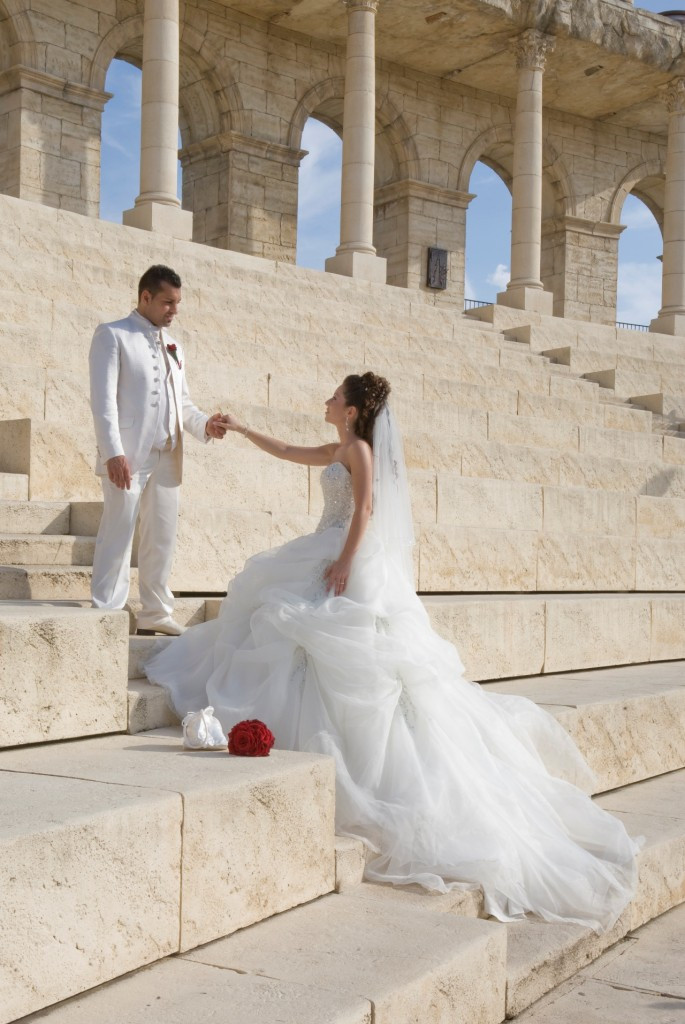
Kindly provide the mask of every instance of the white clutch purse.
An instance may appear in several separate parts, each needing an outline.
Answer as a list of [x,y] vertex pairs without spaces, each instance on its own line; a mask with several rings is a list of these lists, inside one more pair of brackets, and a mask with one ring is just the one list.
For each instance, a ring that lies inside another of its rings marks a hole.
[[182,721],[183,733],[183,744],[185,748],[196,750],[215,750],[227,748],[227,738],[218,719],[213,714],[214,708],[210,706],[202,710],[188,713]]

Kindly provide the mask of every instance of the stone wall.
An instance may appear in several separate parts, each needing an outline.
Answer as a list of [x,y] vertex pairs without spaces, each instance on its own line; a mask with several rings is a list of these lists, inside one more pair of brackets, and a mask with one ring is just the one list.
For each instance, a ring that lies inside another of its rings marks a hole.
[[[188,0],[181,10],[181,111],[183,142],[183,205],[195,213],[194,240],[288,262],[295,261],[298,184],[302,130],[311,116],[341,131],[344,84],[344,48],[202,0]],[[142,2],[131,0],[54,1],[47,14],[32,7],[0,23],[1,62],[9,65],[0,75],[0,189],[9,194],[95,216],[98,210],[100,121],[107,68],[116,55],[139,63],[142,50]],[[449,250],[448,286],[434,301],[459,307],[463,301],[465,224],[472,168],[482,159],[510,184],[513,152],[513,99],[379,59],[377,76],[376,247],[388,259],[390,284],[426,290],[426,258],[429,245]],[[660,182],[665,158],[665,136],[574,116],[546,110],[544,165],[544,284],[554,292],[556,313],[610,323],[615,315],[616,252],[622,202],[628,192],[644,190],[652,210],[661,218]]]

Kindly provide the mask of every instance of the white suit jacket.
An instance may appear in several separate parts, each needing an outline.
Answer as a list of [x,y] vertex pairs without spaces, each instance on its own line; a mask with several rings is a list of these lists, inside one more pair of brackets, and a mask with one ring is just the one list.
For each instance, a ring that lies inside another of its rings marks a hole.
[[[166,367],[157,342],[159,330],[135,310],[127,317],[118,321],[99,325],[95,330],[89,355],[91,407],[94,419],[97,448],[96,474],[107,475],[106,462],[114,456],[126,455],[133,474],[143,465],[152,449],[162,411],[159,388],[164,387]],[[187,430],[200,441],[206,441],[205,428],[208,417],[191,402],[186,382],[183,349],[163,330],[164,344],[176,344],[181,368],[170,354],[169,361],[178,421],[182,456],[183,429]]]

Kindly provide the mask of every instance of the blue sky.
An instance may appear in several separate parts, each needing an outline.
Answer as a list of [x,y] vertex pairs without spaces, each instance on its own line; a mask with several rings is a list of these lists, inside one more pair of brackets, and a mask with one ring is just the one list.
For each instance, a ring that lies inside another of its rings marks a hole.
[[[105,108],[103,127],[101,196],[101,217],[120,223],[122,211],[133,206],[139,187],[140,72],[129,64],[115,59],[109,69],[105,88],[114,95]],[[310,153],[301,164],[297,262],[303,266],[322,269],[326,258],[334,254],[338,242],[341,144],[336,135],[319,122],[310,119],[305,128],[302,145]],[[476,194],[467,214],[466,297],[491,301],[508,281],[511,210],[509,191],[495,173],[480,163],[475,166],[469,190]],[[621,220],[627,226],[619,242],[618,320],[647,325],[660,306],[661,265],[657,258],[662,252],[661,236],[653,216],[639,200],[628,196]],[[655,12],[664,8],[663,2],[647,1],[636,5]]]

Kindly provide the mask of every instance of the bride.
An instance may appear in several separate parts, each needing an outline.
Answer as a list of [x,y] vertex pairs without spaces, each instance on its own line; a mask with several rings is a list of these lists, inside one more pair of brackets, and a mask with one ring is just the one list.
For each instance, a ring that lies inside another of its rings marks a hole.
[[526,698],[490,693],[465,679],[457,650],[434,632],[413,586],[411,513],[401,441],[388,402],[388,381],[369,372],[347,377],[326,403],[326,421],[337,429],[338,440],[318,447],[297,447],[266,436],[226,415],[225,423],[268,454],[300,464],[320,466],[325,508],[316,532],[250,558],[231,583],[217,619],[191,628],[146,663],[148,678],[165,688],[178,715],[212,704],[226,732],[240,719],[261,718],[275,735],[277,747],[330,754],[336,765],[336,826],[338,833],[361,838],[368,848],[366,878],[396,884],[416,883],[433,890],[482,887],[486,912],[505,922],[532,913],[546,920],[580,923],[601,931],[611,927],[635,891],[637,847],[619,821],[596,806],[585,793],[592,785],[592,773],[572,741],[557,721]]

